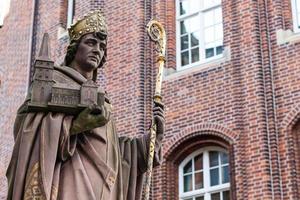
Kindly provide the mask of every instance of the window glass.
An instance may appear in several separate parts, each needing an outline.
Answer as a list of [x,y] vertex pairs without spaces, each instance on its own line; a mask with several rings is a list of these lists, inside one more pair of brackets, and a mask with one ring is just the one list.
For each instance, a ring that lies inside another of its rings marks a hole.
[[223,194],[223,200],[230,200],[230,192],[228,191],[224,191]]
[[184,35],[186,36],[182,36],[181,39],[181,50],[184,50],[189,48],[189,40],[188,35]]
[[202,170],[203,168],[203,154],[198,154],[200,155],[195,156],[194,160],[195,166],[195,171]]
[[228,183],[229,181],[229,171],[228,166],[224,166],[223,168],[222,166],[222,183]]
[[185,160],[179,167],[180,173],[183,177],[179,178],[180,195],[183,194],[184,196],[179,198],[183,200],[189,199],[196,200],[210,200],[215,199],[226,200],[230,200],[229,187],[230,187],[229,166],[229,159],[228,155],[225,151],[221,151],[217,149],[204,149],[194,153]]
[[178,38],[180,46],[177,55],[179,56],[179,60],[178,64],[179,70],[182,67],[186,68],[187,67],[194,66],[194,63],[203,63],[208,59],[217,58],[216,55],[222,55],[223,51],[223,29],[222,8],[220,0],[177,0],[178,2],[179,8],[177,20],[179,30],[178,31]]
[[223,46],[218,46],[216,49],[217,56],[218,55],[223,53]]
[[195,189],[199,189],[203,188],[203,172],[197,172],[199,173],[195,173]]
[[189,52],[187,51],[182,53],[181,54],[181,65],[184,66],[189,64]]
[[219,153],[216,151],[210,151],[209,153],[210,167],[213,167],[218,165],[218,157]]
[[187,28],[188,30],[187,24],[188,23],[184,20],[180,22],[181,32],[181,34],[183,34],[187,33]]
[[221,200],[220,193],[215,193],[211,195],[211,200]]
[[198,46],[199,44],[199,40],[200,38],[199,34],[201,33],[197,32],[193,32],[195,33],[191,33],[191,47]]
[[187,173],[192,172],[192,160],[189,162],[188,162],[184,168],[184,173]]
[[227,154],[222,152],[221,155],[221,163],[223,164],[227,164],[228,162],[228,155]]
[[194,188],[191,187],[193,186],[192,181],[192,175],[187,175],[185,176],[184,177],[184,192],[190,191]]
[[184,0],[180,1],[180,15],[183,15],[187,13],[188,11],[188,1],[187,0],[183,1]]
[[196,48],[191,50],[192,58],[192,63],[194,63],[198,61],[199,61],[199,48]]

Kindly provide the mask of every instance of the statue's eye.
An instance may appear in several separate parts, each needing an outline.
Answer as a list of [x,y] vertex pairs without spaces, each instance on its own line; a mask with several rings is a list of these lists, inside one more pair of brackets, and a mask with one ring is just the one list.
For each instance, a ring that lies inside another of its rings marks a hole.
[[87,44],[90,46],[96,45],[95,44],[96,42],[92,40],[87,40],[86,43]]

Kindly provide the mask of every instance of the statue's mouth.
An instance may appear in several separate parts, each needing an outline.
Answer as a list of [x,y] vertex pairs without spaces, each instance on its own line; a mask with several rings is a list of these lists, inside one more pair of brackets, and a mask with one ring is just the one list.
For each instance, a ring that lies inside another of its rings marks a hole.
[[95,61],[96,62],[100,61],[99,60],[97,56],[89,56],[90,59]]

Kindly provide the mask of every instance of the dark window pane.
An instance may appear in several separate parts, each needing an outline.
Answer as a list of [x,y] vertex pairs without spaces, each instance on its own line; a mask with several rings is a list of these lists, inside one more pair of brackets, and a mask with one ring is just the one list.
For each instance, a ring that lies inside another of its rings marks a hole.
[[202,170],[203,168],[203,154],[199,154],[201,155],[197,155],[194,159],[195,171]]
[[214,56],[214,48],[210,48],[205,50],[206,56],[206,58],[209,58]]
[[210,172],[210,183],[211,181],[210,185],[212,186],[220,184],[219,183],[219,172],[218,168],[214,168],[216,169],[211,169]]
[[191,38],[191,46],[193,47],[199,45],[199,33],[192,33],[190,34]]
[[222,183],[228,183],[229,181],[229,170],[228,166],[224,166],[226,167],[222,167]]
[[221,153],[221,164],[227,164],[228,162],[228,154],[226,153]]
[[189,43],[188,40],[188,35],[184,35],[186,36],[182,36],[181,39],[181,50],[187,49],[189,47],[188,44]]
[[193,187],[192,189],[192,175],[186,175],[188,176],[184,176],[184,192],[192,191]]
[[203,172],[198,172],[200,173],[195,173],[195,189],[199,189],[203,188]]
[[230,200],[230,192],[228,191],[223,191],[223,200]]
[[204,197],[202,196],[200,197],[196,197],[196,200],[204,200]]
[[216,55],[222,54],[223,52],[223,46],[218,46],[216,49]]
[[190,160],[184,167],[184,174],[191,172],[192,172],[192,160]]
[[188,5],[188,1],[183,1],[181,2],[180,3],[180,15],[186,14],[187,12]]
[[181,66],[184,66],[189,64],[189,55],[188,51],[181,53]]
[[213,167],[219,165],[218,158],[219,152],[215,151],[210,151],[209,153],[209,157],[210,167]]
[[191,50],[192,56],[192,63],[199,61],[199,48],[196,48]]
[[215,194],[211,194],[211,200],[220,200],[220,193],[213,193]]
[[187,31],[186,24],[188,22],[185,21],[181,21],[180,24],[180,31],[181,35],[187,33],[187,32],[186,29]]

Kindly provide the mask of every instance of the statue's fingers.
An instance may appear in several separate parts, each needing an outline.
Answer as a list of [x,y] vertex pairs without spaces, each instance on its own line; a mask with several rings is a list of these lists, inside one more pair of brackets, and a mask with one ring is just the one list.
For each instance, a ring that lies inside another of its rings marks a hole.
[[81,112],[79,115],[79,117],[84,118],[85,118],[91,113],[92,109],[92,108],[93,107],[89,106],[87,107],[82,111]]
[[154,117],[157,116],[164,118],[165,118],[165,116],[163,112],[159,111],[154,111],[153,114]]
[[160,107],[154,107],[153,110],[153,112],[159,112],[164,114],[164,110]]
[[164,111],[164,104],[161,102],[157,102],[159,101],[154,100],[154,107],[159,107],[163,109]]
[[158,123],[164,123],[165,121],[165,120],[164,116],[156,115],[154,117],[155,122]]

